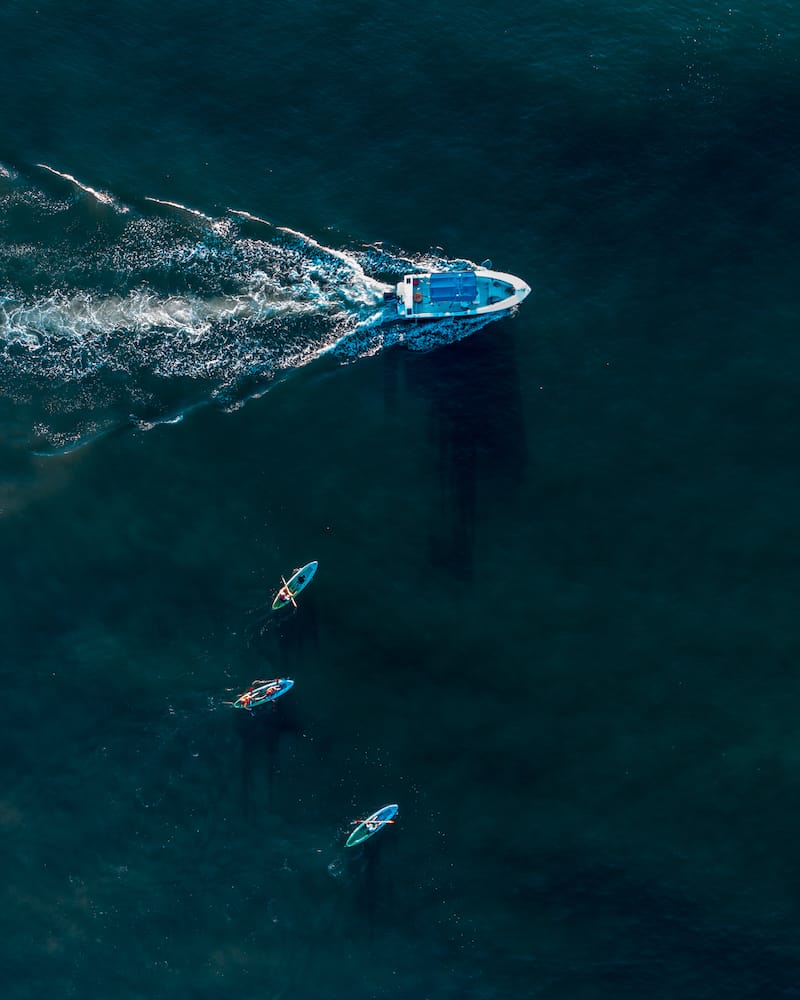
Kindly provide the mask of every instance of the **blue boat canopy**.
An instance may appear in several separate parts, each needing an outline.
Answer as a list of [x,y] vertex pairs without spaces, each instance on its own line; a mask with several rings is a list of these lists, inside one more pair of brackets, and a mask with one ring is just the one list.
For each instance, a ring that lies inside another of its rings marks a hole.
[[430,278],[430,297],[432,302],[450,302],[454,301],[471,302],[477,297],[477,280],[474,271],[465,271],[457,272],[431,273]]

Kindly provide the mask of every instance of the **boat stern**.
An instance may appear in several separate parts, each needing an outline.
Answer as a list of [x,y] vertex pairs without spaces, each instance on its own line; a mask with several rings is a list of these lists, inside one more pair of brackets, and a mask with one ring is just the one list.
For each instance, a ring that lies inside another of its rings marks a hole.
[[396,290],[396,303],[397,315],[404,318],[412,318],[415,312],[414,291],[414,275],[405,275],[401,281],[397,283]]

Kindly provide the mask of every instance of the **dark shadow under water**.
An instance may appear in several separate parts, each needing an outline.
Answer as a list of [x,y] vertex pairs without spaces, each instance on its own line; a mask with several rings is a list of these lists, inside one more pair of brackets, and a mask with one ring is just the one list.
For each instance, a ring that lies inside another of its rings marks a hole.
[[251,822],[255,819],[255,783],[261,776],[265,780],[267,794],[266,801],[268,811],[273,808],[275,778],[280,769],[280,754],[288,736],[296,736],[300,731],[300,726],[290,706],[286,706],[280,701],[256,709],[251,713],[242,710],[236,713],[236,731],[241,747],[241,781],[242,811],[246,821]]
[[388,836],[377,835],[361,846],[352,850],[346,861],[347,880],[352,886],[352,900],[355,924],[366,928],[368,938],[371,944],[383,913],[391,913],[396,890],[390,871],[390,855],[397,850],[396,829],[381,832]]
[[[560,856],[552,858],[548,875],[521,876],[509,897],[509,905],[527,912],[552,913],[556,919],[566,911],[575,927],[584,927],[586,954],[576,953],[573,967],[559,967],[553,978],[559,982],[559,995],[584,995],[587,988],[598,995],[637,996],[645,983],[649,996],[674,996],[672,984],[682,982],[681,995],[759,1000],[763,997],[796,997],[800,966],[795,955],[775,942],[774,929],[767,921],[737,924],[734,920],[722,929],[711,911],[707,912],[688,897],[672,893],[661,884],[641,881],[624,867]],[[602,928],[618,928],[614,942],[605,939]],[[598,958],[597,948],[602,947],[602,958]]]
[[[294,678],[294,667],[309,650],[316,650],[318,643],[318,621],[313,602],[305,602],[296,608],[286,607],[274,612],[269,609],[253,612],[245,629],[248,647],[257,660],[252,670],[260,671],[257,676],[263,679],[278,676]],[[237,732],[242,746],[242,781],[243,811],[248,820],[252,819],[254,811],[253,800],[254,781],[262,768],[266,769],[268,809],[273,806],[275,777],[280,769],[280,751],[286,737],[299,735],[301,728],[289,694],[270,704],[257,708],[251,713],[243,711],[237,713]]]
[[441,503],[430,532],[428,547],[431,565],[443,568],[454,578],[470,582],[474,577],[474,555],[480,486],[486,486],[484,493],[496,504],[522,483],[528,456],[514,339],[506,320],[490,325],[486,330],[440,350],[420,356],[402,352],[388,352],[384,386],[387,409],[395,406],[401,372],[410,392],[429,402],[431,436],[437,448]]

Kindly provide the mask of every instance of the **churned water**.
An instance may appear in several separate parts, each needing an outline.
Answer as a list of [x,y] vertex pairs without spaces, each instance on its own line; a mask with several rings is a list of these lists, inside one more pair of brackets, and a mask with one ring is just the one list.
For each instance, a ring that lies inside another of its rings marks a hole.
[[[46,0],[5,4],[0,22],[0,524],[4,711],[0,816],[3,853],[0,965],[4,996],[391,998],[774,998],[800,995],[798,820],[798,400],[797,277],[800,15],[791,3],[430,4],[134,2],[115,6]],[[487,324],[406,326],[379,323],[383,292],[408,269],[461,267],[488,258],[534,287],[517,315]],[[292,677],[293,691],[252,719],[228,704],[253,678]],[[320,570],[294,610],[268,613],[282,575],[314,558]],[[343,848],[353,821],[392,801],[399,819],[357,852]]]

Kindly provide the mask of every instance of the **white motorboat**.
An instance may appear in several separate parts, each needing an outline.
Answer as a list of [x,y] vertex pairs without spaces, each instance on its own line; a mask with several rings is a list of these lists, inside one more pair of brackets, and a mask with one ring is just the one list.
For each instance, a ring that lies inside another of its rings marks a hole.
[[386,293],[384,298],[391,316],[396,308],[396,319],[431,320],[454,317],[470,318],[488,315],[500,315],[512,311],[527,297],[531,290],[529,285],[520,278],[482,266],[468,270],[406,274],[396,286],[396,291]]

